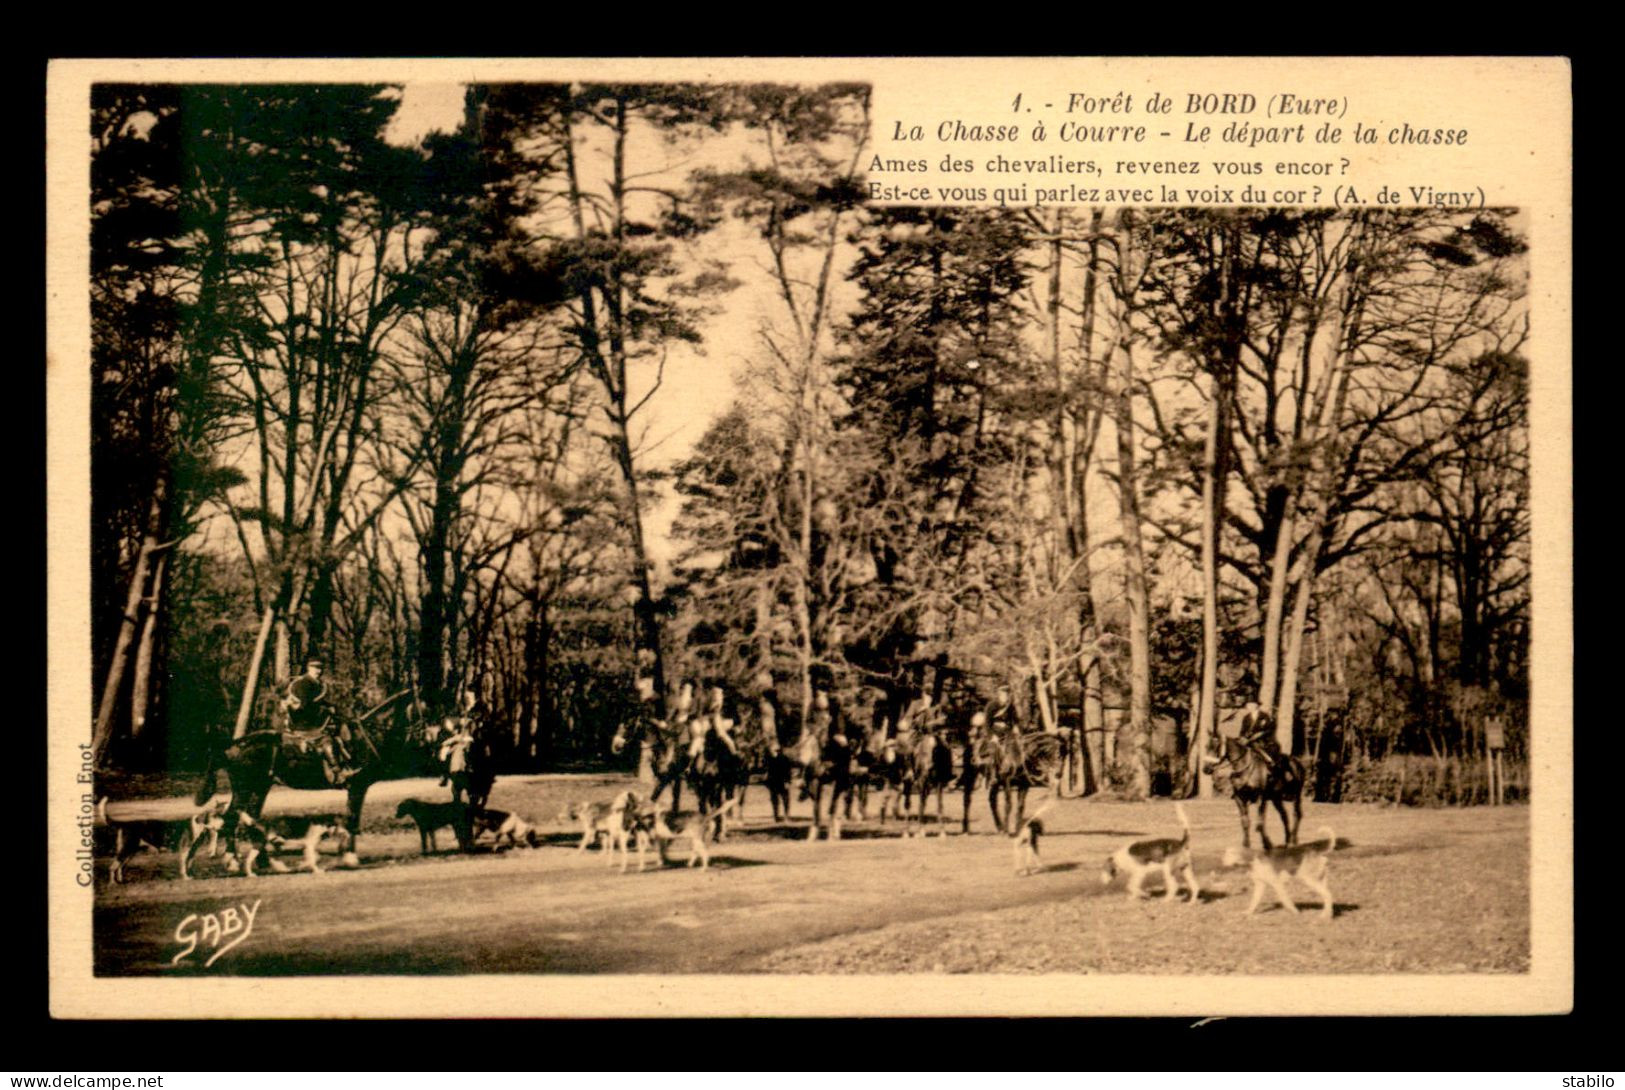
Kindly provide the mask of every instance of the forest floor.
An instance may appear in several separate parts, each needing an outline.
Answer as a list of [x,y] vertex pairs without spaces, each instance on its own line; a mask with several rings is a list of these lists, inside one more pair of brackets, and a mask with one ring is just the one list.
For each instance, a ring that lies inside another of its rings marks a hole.
[[[791,823],[773,823],[765,789],[750,789],[743,827],[713,849],[710,869],[687,868],[680,847],[669,866],[620,874],[599,851],[577,851],[579,833],[557,817],[570,801],[609,797],[631,781],[599,775],[504,776],[490,803],[535,820],[545,837],[540,848],[458,854],[446,829],[439,853],[423,856],[416,831],[393,819],[397,800],[410,794],[441,799],[446,790],[428,779],[383,785],[368,799],[358,868],[244,879],[226,874],[218,861],[201,863],[198,880],[179,882],[174,853],[142,854],[129,865],[130,882],[113,887],[99,862],[94,913],[96,971],[99,975],[588,973],[745,974],[1040,973],[1176,974],[1523,973],[1530,963],[1530,853],[1528,808],[1421,809],[1306,803],[1302,840],[1318,839],[1329,825],[1340,841],[1330,866],[1335,919],[1319,919],[1317,898],[1300,885],[1295,916],[1268,899],[1256,917],[1245,919],[1251,886],[1245,871],[1221,868],[1222,849],[1240,841],[1236,808],[1224,799],[1188,802],[1202,903],[1128,900],[1122,878],[1102,884],[1102,860],[1126,841],[1179,833],[1170,802],[1057,801],[1045,815],[1042,873],[1018,878],[1009,839],[995,834],[982,793],[973,799],[971,836],[959,833],[960,797],[948,797],[946,837],[903,839],[895,820],[851,822],[841,842],[807,841],[809,803],[798,803]],[[205,968],[206,945],[177,961],[201,917],[258,901],[252,932]]]

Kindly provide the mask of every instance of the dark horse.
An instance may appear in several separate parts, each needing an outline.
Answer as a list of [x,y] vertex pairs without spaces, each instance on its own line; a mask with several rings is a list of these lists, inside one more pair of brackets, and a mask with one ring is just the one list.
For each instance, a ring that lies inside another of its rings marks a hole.
[[[253,876],[253,861],[262,849],[261,815],[272,786],[278,784],[298,790],[333,790],[321,760],[310,748],[308,734],[271,728],[252,731],[222,748],[213,749],[195,801],[201,806],[214,793],[216,770],[225,771],[232,800],[223,820],[222,837],[234,847],[246,876]],[[367,790],[379,781],[440,773],[433,742],[403,714],[397,713],[386,730],[371,728],[364,719],[348,724],[348,746],[353,766],[343,788],[347,794],[345,865],[359,866],[358,842],[362,811]],[[239,831],[244,824],[257,833],[245,835]]]
[[826,819],[822,805],[825,789],[829,789],[829,806],[827,816],[830,830],[829,839],[840,840],[840,807],[852,794],[855,748],[845,736],[832,733],[822,743],[814,731],[809,730],[804,733],[797,756],[803,766],[802,798],[810,798],[813,804],[813,820],[806,839],[815,840]]
[[[1262,844],[1268,845],[1265,829],[1266,805],[1272,804],[1280,817],[1286,834],[1286,844],[1295,846],[1301,821],[1301,798],[1305,777],[1304,766],[1296,757],[1270,752],[1257,742],[1242,738],[1222,738],[1223,755],[1208,762],[1208,770],[1220,791],[1228,791],[1236,802],[1240,816],[1244,847],[1250,847],[1250,808],[1255,802],[1258,806],[1256,827]],[[1284,804],[1289,801],[1293,804],[1290,818]]]
[[789,822],[791,815],[791,785],[799,775],[804,777],[807,763],[817,757],[817,745],[810,732],[802,730],[793,738],[788,737],[789,731],[781,728],[775,729],[775,737],[769,738],[763,733],[761,743],[765,750],[763,761],[766,773],[765,779],[775,822]]
[[[973,742],[971,748],[975,768],[987,779],[990,810],[997,829],[1008,835],[1015,835],[1025,817],[1026,798],[1031,788],[1056,783],[1061,746],[1059,735],[1042,732],[1008,731],[983,731]],[[970,787],[966,787],[965,832],[970,831],[968,818]]]
[[[713,723],[711,717],[707,716],[695,722],[695,730],[704,732],[696,753],[689,761],[687,777],[696,797],[696,804],[702,817],[717,813],[727,801],[739,794],[749,774],[749,767],[738,743],[732,748],[725,742]],[[727,821],[726,816],[718,814],[713,839],[717,841],[724,839]]]
[[899,736],[898,741],[904,752],[903,805],[904,837],[909,837],[909,817],[911,797],[915,801],[921,837],[925,835],[926,801],[934,794],[936,801],[937,826],[939,835],[946,836],[946,829],[943,823],[944,793],[954,779],[954,761],[951,746],[933,728]]

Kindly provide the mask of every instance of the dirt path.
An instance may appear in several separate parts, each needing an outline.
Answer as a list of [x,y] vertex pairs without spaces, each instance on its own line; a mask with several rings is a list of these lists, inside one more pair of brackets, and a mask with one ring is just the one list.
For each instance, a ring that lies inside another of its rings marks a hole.
[[[1046,817],[1045,873],[1017,879],[1008,840],[991,834],[985,809],[973,815],[981,835],[903,841],[871,821],[839,843],[805,841],[805,825],[771,826],[762,791],[752,792],[745,833],[716,848],[710,871],[675,866],[619,875],[598,852],[577,852],[565,825],[551,824],[549,845],[536,850],[420,858],[415,833],[390,830],[365,837],[362,870],[254,879],[152,880],[98,890],[95,916],[98,973],[627,973],[990,971],[1313,972],[1527,968],[1528,949],[1527,810],[1400,811],[1363,807],[1309,807],[1304,830],[1329,820],[1344,843],[1333,872],[1340,917],[1316,933],[1311,919],[1271,911],[1246,924],[1262,935],[1289,925],[1315,941],[1270,955],[1229,939],[1245,905],[1243,876],[1217,869],[1221,849],[1238,837],[1234,809],[1223,800],[1190,804],[1199,871],[1209,895],[1201,907],[1126,902],[1120,884],[1102,887],[1098,867],[1107,852],[1127,839],[1170,832],[1169,804],[1059,803]],[[602,790],[603,782],[539,777],[500,785],[493,804],[543,813],[574,790]],[[206,945],[172,965],[205,916],[229,910],[255,918],[249,935],[205,970]],[[1458,939],[1440,938],[1439,919]],[[1417,881],[1390,880],[1413,871]]]

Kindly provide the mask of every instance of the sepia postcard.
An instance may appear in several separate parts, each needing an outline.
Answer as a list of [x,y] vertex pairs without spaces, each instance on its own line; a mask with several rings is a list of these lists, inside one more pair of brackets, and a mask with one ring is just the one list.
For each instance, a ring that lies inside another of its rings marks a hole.
[[1564,58],[1054,58],[56,60],[48,69],[48,793],[51,1010],[58,1018],[1288,1015],[1551,1014],[1573,1008],[1571,241],[1572,98]]

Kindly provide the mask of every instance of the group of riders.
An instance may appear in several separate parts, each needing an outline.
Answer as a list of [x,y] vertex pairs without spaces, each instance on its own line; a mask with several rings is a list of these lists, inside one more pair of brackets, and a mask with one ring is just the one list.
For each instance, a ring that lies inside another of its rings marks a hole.
[[770,793],[785,790],[793,770],[822,770],[844,786],[848,780],[896,786],[904,775],[905,749],[922,738],[941,743],[935,763],[940,783],[954,778],[952,752],[961,754],[958,782],[964,787],[975,774],[972,751],[980,742],[1023,734],[1026,724],[1009,686],[999,686],[994,697],[950,737],[945,713],[929,693],[919,694],[894,716],[879,702],[868,725],[846,714],[826,679],[814,681],[806,716],[787,715],[771,674],[765,672],[754,678],[754,717],[744,719],[722,685],[684,681],[677,686],[663,713],[652,678],[638,677],[636,712],[617,734],[614,750],[637,738],[654,741],[657,788],[692,778],[700,762],[728,764],[741,782],[754,771],[765,770]]
[[[736,709],[723,685],[681,682],[663,716],[654,682],[647,674],[637,677],[633,735],[641,734],[640,726],[672,741],[674,765],[688,767],[699,759],[711,738],[742,768],[788,759],[805,766],[816,757],[827,764],[858,760],[883,776],[899,763],[899,738],[939,737],[964,753],[962,776],[970,776],[970,751],[980,739],[1023,734],[1026,722],[1008,684],[998,686],[994,695],[951,740],[944,734],[945,713],[928,692],[919,694],[894,719],[877,714],[871,728],[863,730],[846,716],[825,679],[814,683],[811,706],[803,723],[786,714],[770,673],[756,676],[755,732],[742,736]],[[343,787],[357,765],[357,734],[352,722],[333,708],[321,658],[310,657],[303,672],[288,683],[279,705],[296,746],[320,756],[327,783]],[[464,692],[453,714],[429,720],[423,743],[435,751],[435,763],[449,775],[467,764],[483,719],[474,692]],[[1274,719],[1254,701],[1246,705],[1239,719],[1238,743],[1273,767],[1285,760],[1276,738]]]

